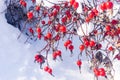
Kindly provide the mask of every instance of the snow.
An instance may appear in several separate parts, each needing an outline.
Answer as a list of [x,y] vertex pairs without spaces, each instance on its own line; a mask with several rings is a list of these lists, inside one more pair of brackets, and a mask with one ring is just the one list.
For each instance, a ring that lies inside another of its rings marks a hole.
[[[77,60],[76,56],[74,55],[71,59],[70,54],[70,53],[65,51],[62,47],[62,45],[61,44],[60,49],[62,49],[64,53],[63,56],[64,61],[63,62],[58,60],[55,63],[50,57],[50,64],[53,69],[53,75],[54,73],[55,77],[53,77],[47,73],[39,69],[39,65],[34,63],[34,55],[37,53],[35,52],[41,48],[39,47],[41,46],[35,45],[39,43],[37,42],[30,44],[24,44],[25,36],[21,35],[23,36],[19,39],[21,40],[17,40],[17,38],[20,33],[20,31],[12,26],[8,24],[7,24],[6,20],[4,16],[4,13],[0,14],[0,80],[93,80],[94,77],[92,72],[90,71],[89,70],[88,63],[87,61],[83,61],[82,70],[81,68],[82,72],[80,75],[79,70],[75,63],[75,60]],[[117,61],[117,59],[114,63],[114,68],[116,72],[115,73],[115,80],[119,80],[120,76],[120,61]],[[0,12],[4,11],[6,7],[3,0],[0,0]],[[75,41],[75,45],[78,46],[78,45]],[[76,53],[74,54],[77,54],[77,50]],[[106,79],[101,79],[104,80]]]

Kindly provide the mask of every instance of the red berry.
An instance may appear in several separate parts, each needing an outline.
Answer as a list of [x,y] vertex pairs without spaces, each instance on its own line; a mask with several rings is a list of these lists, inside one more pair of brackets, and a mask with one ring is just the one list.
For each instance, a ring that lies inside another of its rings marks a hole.
[[27,16],[29,20],[33,18],[33,12],[29,12],[28,11]]
[[94,73],[97,77],[100,76],[100,73],[98,69],[95,68],[93,69]]
[[52,35],[49,31],[46,35],[47,40],[48,39],[51,39],[52,37]]
[[90,22],[91,19],[88,17],[86,17],[85,20],[85,22],[88,22],[86,23]]
[[109,2],[106,2],[106,8],[108,9],[112,9],[113,7],[113,3],[111,1],[107,1]]
[[93,40],[89,42],[90,47],[91,47],[95,46],[95,40],[94,42]]
[[102,76],[105,76],[106,74],[104,68],[100,68],[99,70],[99,74]]
[[68,45],[73,43],[72,42],[71,40],[67,40],[66,42]]
[[108,8],[106,8],[106,3],[104,2],[100,5],[100,9],[104,11]]
[[92,9],[92,13],[93,11],[96,17],[98,14],[98,10],[95,8],[96,9]]
[[41,32],[41,28],[39,27],[37,27],[36,30],[39,35]]
[[119,23],[119,21],[114,19],[111,21],[112,26],[113,25],[115,25]]
[[38,34],[37,37],[39,40],[41,38],[41,34]]
[[93,33],[96,34],[99,32],[97,30],[93,30]]
[[49,20],[48,23],[49,25],[53,22]]
[[65,23],[67,21],[67,17],[66,16],[61,19],[62,23]]
[[40,9],[40,6],[36,6],[35,9],[37,11],[41,10]]
[[22,1],[21,4],[22,6],[26,7],[27,5],[28,4],[24,1]]
[[56,35],[55,38],[56,41],[60,40],[61,37],[58,35]]
[[68,45],[65,41],[64,45],[67,49]]
[[95,13],[91,11],[88,16],[90,19],[94,18],[95,14]]
[[69,47],[69,51],[70,49],[72,51],[74,48],[73,44],[72,46],[71,44]]
[[79,49],[81,50],[79,51],[83,51],[85,48],[85,47],[82,43],[82,45],[80,45]]
[[66,26],[60,26],[59,28],[60,32],[61,32],[65,33],[66,31]]
[[42,63],[43,61],[42,57],[41,59],[40,57],[37,61],[37,62]]
[[67,49],[68,45],[72,44],[72,41],[71,40],[67,40],[64,44],[64,45]]
[[44,25],[45,23],[44,19],[43,21],[40,22]]
[[111,30],[111,26],[110,25],[106,25],[105,29],[106,27],[106,31],[110,31]]
[[48,71],[49,67],[47,66],[45,66],[44,69],[44,71]]
[[52,69],[50,67],[47,72],[50,74],[52,74]]
[[32,3],[35,3],[36,0],[32,0]]
[[108,49],[109,51],[113,51],[114,49],[111,45]]
[[70,4],[73,5],[75,1],[76,0],[70,0]]
[[34,34],[34,30],[31,28],[29,28],[29,32],[32,34]]
[[81,60],[79,60],[76,62],[77,66],[81,66],[82,64]]
[[84,44],[87,48],[89,45],[89,41],[87,39],[85,42],[84,40]]
[[58,13],[58,11],[56,10],[53,11],[53,16],[56,16]]
[[37,61],[39,58],[40,57],[38,53],[36,56],[35,54],[35,60]]
[[60,10],[60,6],[56,5],[55,7],[58,12]]
[[78,2],[74,2],[73,6],[75,10],[76,9],[79,7],[79,3]]
[[61,56],[62,52],[59,50],[57,50],[56,53],[58,56]]
[[54,60],[55,59],[57,58],[57,53],[55,52],[54,51],[52,55]]

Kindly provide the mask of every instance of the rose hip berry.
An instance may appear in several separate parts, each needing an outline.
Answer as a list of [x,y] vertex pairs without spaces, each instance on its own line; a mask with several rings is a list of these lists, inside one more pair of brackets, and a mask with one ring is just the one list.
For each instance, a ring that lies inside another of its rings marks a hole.
[[52,69],[50,67],[47,72],[50,74],[52,74]]
[[76,62],[77,66],[81,66],[82,65],[82,61],[80,60],[79,60]]
[[113,3],[111,1],[107,1],[109,2],[106,2],[106,8],[108,9],[112,9],[113,7]]
[[37,5],[35,8],[36,11],[39,11],[40,10],[40,6]]
[[100,76],[100,73],[98,69],[96,68],[93,69],[94,73],[97,77]]
[[66,26],[60,26],[59,30],[61,30],[59,31],[65,33],[66,31]]
[[104,68],[99,68],[99,72],[100,76],[105,76],[106,75],[105,70]]
[[37,27],[36,30],[39,35],[41,32],[41,28],[39,27]]
[[28,12],[27,14],[28,20],[31,20],[33,17],[33,12]]
[[73,45],[69,45],[69,50],[72,52],[74,48],[74,46]]
[[79,3],[78,2],[74,2],[73,6],[75,10],[76,9],[79,7]]
[[70,4],[73,5],[75,1],[76,0],[70,0]]
[[85,48],[85,47],[82,43],[82,45],[80,45],[79,49],[81,50],[79,51],[83,51]]
[[100,6],[100,9],[104,11],[107,9],[106,4],[104,1]]
[[110,25],[106,25],[106,28],[105,26],[106,31],[110,31],[111,30],[111,26]]
[[47,66],[45,66],[44,69],[44,71],[48,71],[49,67]]
[[96,46],[95,45],[95,41],[91,40],[89,43],[90,47]]

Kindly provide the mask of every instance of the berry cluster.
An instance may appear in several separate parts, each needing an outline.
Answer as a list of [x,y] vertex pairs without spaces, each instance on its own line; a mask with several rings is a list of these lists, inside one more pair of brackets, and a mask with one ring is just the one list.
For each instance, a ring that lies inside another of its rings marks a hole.
[[[74,55],[78,55],[77,62],[76,60],[76,64],[81,70],[82,64],[82,56],[87,56],[88,59],[91,64],[90,69],[94,72],[96,79],[100,76],[107,78],[109,76],[113,77],[111,72],[113,68],[112,69],[113,66],[112,61],[116,59],[120,60],[120,29],[120,25],[119,18],[114,18],[118,16],[116,14],[115,16],[111,18],[110,19],[108,14],[111,10],[112,13],[114,10],[114,4],[115,3],[110,0],[105,1],[107,2],[100,2],[98,1],[94,2],[94,0],[93,0],[93,4],[88,0],[87,0],[89,4],[82,2],[78,2],[74,0],[66,1],[62,1],[59,3],[54,3],[47,0],[45,0],[52,4],[53,4],[53,6],[49,8],[45,6],[44,5],[44,0],[40,0],[42,2],[37,5],[35,4],[36,0],[27,1],[25,0],[19,0],[17,3],[19,2],[20,7],[26,12],[26,15],[27,19],[21,30],[21,33],[26,33],[28,38],[27,38],[26,42],[29,42],[30,38],[34,41],[39,40],[44,40],[44,42],[45,46],[35,55],[35,62],[39,63],[40,64],[40,68],[52,75],[53,71],[48,62],[48,56],[51,55],[47,53],[52,53],[52,55],[53,60],[57,60],[59,58],[63,61],[62,56],[64,53],[59,49],[59,43],[63,44],[65,48],[65,49],[70,51],[73,56],[74,54],[74,49],[77,49],[75,45],[74,46],[74,41],[73,39],[75,35],[77,37],[74,39],[79,39],[80,43],[77,44],[79,44],[79,48],[78,48],[80,53]],[[77,12],[79,6],[83,7],[81,8],[82,12],[80,13]],[[88,27],[91,27],[91,31],[88,32]],[[28,1],[33,6],[29,6],[30,4],[28,6]],[[83,33],[83,35],[79,35],[78,32]],[[44,63],[48,63],[43,67],[45,68],[42,68]],[[18,36],[18,40],[20,38],[21,34]],[[83,24],[87,25],[83,27]],[[110,57],[112,54],[112,60]],[[105,66],[101,68],[100,69],[101,66]],[[107,72],[107,69],[111,69],[109,70]],[[63,41],[63,43],[60,42]],[[91,26],[86,26],[89,25]],[[80,29],[81,31],[78,30]],[[118,52],[119,52],[119,53],[115,53]]]

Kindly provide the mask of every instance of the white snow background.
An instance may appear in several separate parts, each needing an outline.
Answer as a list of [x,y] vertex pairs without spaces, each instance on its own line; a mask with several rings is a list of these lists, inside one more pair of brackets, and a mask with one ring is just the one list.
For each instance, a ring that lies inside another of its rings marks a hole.
[[[90,70],[89,72],[89,66],[87,61],[83,60],[82,69],[81,68],[82,72],[80,75],[77,65],[76,67],[77,54],[79,54],[80,53],[76,51],[79,51],[77,47],[79,46],[78,43],[80,44],[80,41],[74,40],[74,42],[73,42],[76,47],[76,50],[74,50],[74,54],[76,54],[72,57],[70,57],[70,53],[68,50],[67,53],[61,44],[59,48],[62,50],[63,54],[63,58],[64,60],[63,62],[58,60],[56,62],[52,60],[51,55],[50,58],[50,64],[53,69],[53,75],[54,73],[55,77],[53,77],[47,73],[39,69],[39,65],[34,63],[34,56],[39,49],[44,46],[40,46],[42,42],[37,42],[30,44],[24,44],[25,36],[21,35],[23,36],[19,39],[21,40],[17,40],[17,38],[20,33],[20,31],[7,23],[5,18],[4,13],[0,13],[0,80],[93,80],[94,78],[93,74]],[[115,80],[120,80],[120,61],[115,60],[114,64],[114,68],[116,72],[115,73],[115,77],[114,75]],[[3,0],[0,0],[0,12],[3,12],[6,8],[6,7]],[[103,77],[101,80],[105,80]],[[55,1],[57,0],[53,0]]]

